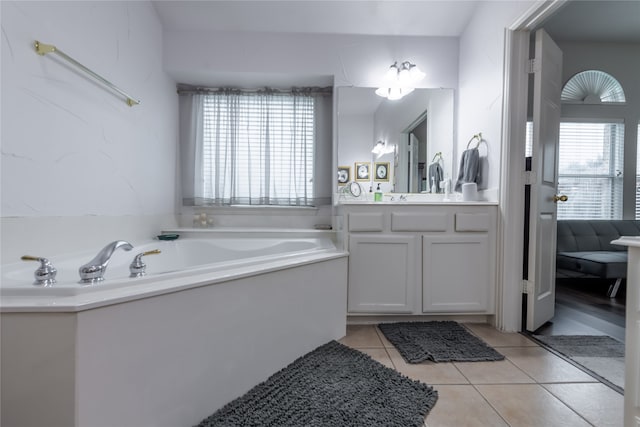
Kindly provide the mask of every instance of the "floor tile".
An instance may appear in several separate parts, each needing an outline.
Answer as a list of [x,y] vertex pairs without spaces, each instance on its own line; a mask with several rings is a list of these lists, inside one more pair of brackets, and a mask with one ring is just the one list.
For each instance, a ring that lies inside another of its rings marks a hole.
[[376,331],[375,325],[347,325],[347,332],[346,336],[339,340],[339,342],[353,348],[384,348],[380,339]]
[[557,427],[573,427],[590,426],[590,424],[578,415],[570,408],[540,385],[536,384],[509,384],[507,385],[479,385],[475,387],[508,424],[513,427],[546,427],[550,426]]
[[539,383],[570,382],[595,382],[597,380],[558,356],[553,354],[541,347],[514,347],[508,348],[506,347],[499,350],[504,355],[514,364]]
[[623,426],[624,418],[623,410],[624,400],[624,396],[601,383],[576,383],[574,384],[547,384],[543,386],[559,399],[595,426],[602,427],[619,427]]
[[429,427],[458,427],[462,426],[469,427],[484,427],[488,426],[495,427],[507,426],[507,424],[472,385],[441,385],[435,388],[438,392],[439,398],[436,404],[430,413],[426,416],[426,425]]
[[495,347],[506,347],[529,346],[536,347],[539,345],[520,333],[506,333],[498,331],[495,327],[487,324],[473,323],[464,323],[463,325],[484,341],[489,345]]
[[380,329],[376,326],[376,331],[378,334],[384,347],[389,348],[395,348],[395,346],[388,340]]
[[387,352],[385,348],[361,348],[357,350],[370,356],[372,359],[377,361],[391,369],[395,369],[390,357]]
[[454,365],[453,363],[443,363],[425,362],[418,364],[410,364],[405,361],[397,350],[392,347],[387,349],[396,370],[410,378],[423,382],[430,385],[439,384],[466,384],[470,383],[466,379]]
[[507,359],[501,361],[479,362],[454,362],[455,365],[469,381],[472,384],[507,384],[536,383],[533,379]]

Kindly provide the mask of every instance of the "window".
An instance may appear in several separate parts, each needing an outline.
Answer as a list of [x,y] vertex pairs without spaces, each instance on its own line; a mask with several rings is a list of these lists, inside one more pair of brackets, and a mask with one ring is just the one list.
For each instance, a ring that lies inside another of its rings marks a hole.
[[212,206],[247,205],[274,206],[316,206],[318,201],[314,175],[317,163],[317,111],[318,97],[326,92],[314,92],[308,89],[289,91],[262,90],[258,91],[214,90],[189,94],[193,100],[188,114],[191,125],[191,134],[187,139],[192,148],[182,149],[193,166],[188,165],[194,186],[185,192],[185,205]]
[[592,123],[562,122],[560,126],[558,182],[558,194],[566,194],[571,202],[558,204],[558,219],[622,219],[624,123]]

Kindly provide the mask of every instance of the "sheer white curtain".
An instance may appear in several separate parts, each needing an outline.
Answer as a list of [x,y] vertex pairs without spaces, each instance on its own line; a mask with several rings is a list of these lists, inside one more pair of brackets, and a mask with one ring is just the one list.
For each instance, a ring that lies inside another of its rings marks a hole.
[[218,90],[204,93],[189,93],[190,102],[181,105],[182,125],[190,128],[182,142],[182,153],[183,183],[188,182],[183,189],[186,204],[207,206],[224,205],[252,205],[315,206],[317,201],[314,196],[314,162],[316,131],[315,115],[316,95],[310,91],[292,92]]

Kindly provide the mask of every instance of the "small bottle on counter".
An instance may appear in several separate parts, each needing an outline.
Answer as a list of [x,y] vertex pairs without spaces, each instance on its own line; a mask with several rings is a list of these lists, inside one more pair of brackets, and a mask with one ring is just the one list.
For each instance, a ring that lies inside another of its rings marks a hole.
[[380,183],[378,183],[375,194],[374,195],[374,201],[379,202],[377,201],[382,201],[383,195],[383,194],[380,187]]

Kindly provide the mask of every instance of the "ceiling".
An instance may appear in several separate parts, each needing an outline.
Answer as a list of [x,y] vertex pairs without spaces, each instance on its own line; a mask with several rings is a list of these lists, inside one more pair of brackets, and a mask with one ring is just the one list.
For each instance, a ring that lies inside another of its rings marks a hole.
[[541,25],[556,42],[558,41],[629,43],[640,43],[640,0],[615,1],[609,0],[607,1],[572,1],[568,2],[545,22]]
[[368,35],[441,36],[459,36],[465,28],[477,5],[475,0],[439,0],[418,1],[414,0],[356,1],[333,0],[261,1],[216,1],[154,1],[155,7],[165,29],[180,31],[229,31]]
[[[478,0],[388,0],[384,1],[304,0],[261,0],[247,1],[231,0],[197,1],[159,0],[153,2],[165,29],[173,31],[229,31],[366,35],[441,36],[459,36],[464,30],[478,4]],[[640,0],[610,0],[592,1],[579,0],[568,2],[544,23],[544,27],[556,41],[640,42]]]

